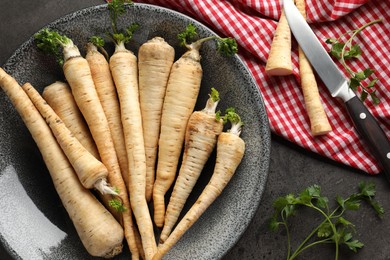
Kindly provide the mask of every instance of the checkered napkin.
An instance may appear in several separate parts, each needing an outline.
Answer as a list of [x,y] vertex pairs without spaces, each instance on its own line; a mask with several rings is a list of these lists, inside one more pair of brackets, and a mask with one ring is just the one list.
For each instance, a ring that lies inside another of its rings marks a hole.
[[[270,122],[271,131],[276,134],[306,149],[371,174],[378,174],[381,169],[375,159],[371,156],[367,146],[359,137],[352,123],[342,102],[333,98],[318,78],[318,85],[322,101],[333,131],[326,135],[316,137],[312,136],[299,81],[298,54],[296,41],[292,44],[292,57],[294,68],[293,76],[277,77],[266,76],[265,65],[282,6],[278,0],[180,0],[176,1],[160,0],[137,0],[133,2],[154,4],[172,9],[191,16],[214,30],[221,35],[234,37],[239,45],[239,54],[252,73],[263,96]],[[315,33],[326,49],[331,47],[324,42],[328,38],[338,38],[341,34],[359,27],[376,19],[383,19],[382,23],[373,25],[364,30],[356,39],[355,43],[359,44],[363,52],[362,57],[356,60],[347,61],[351,68],[357,72],[370,67],[376,71],[372,76],[380,79],[376,86],[376,93],[381,103],[375,106],[369,97],[365,103],[390,139],[390,37],[390,0],[306,0],[307,19]],[[338,61],[341,71],[345,71]]]

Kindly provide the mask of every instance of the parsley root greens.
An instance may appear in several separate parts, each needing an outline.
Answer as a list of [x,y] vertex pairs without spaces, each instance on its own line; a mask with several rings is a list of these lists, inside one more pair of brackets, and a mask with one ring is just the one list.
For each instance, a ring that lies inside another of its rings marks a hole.
[[[380,103],[380,101],[376,95],[375,84],[379,79],[375,78],[371,80],[365,86],[362,82],[368,79],[375,71],[371,68],[367,68],[362,71],[355,71],[350,68],[347,63],[346,60],[360,57],[362,53],[361,47],[357,44],[352,44],[355,37],[362,31],[368,27],[372,25],[383,21],[379,19],[370,22],[354,30],[347,32],[343,34],[338,38],[330,38],[326,40],[326,43],[331,44],[330,54],[339,60],[345,69],[351,77],[350,78],[349,86],[351,89],[360,93],[360,97],[363,102],[369,95],[375,105]],[[341,40],[345,37],[347,37],[346,41],[344,42]],[[350,35],[348,39],[347,35]]]
[[[334,210],[329,209],[328,198],[321,195],[321,190],[318,185],[314,185],[307,188],[297,195],[291,194],[276,199],[273,204],[275,212],[269,223],[269,227],[276,232],[280,226],[284,227],[287,233],[287,255],[286,259],[290,260],[294,259],[305,250],[319,244],[335,243],[335,259],[337,260],[339,255],[339,246],[344,245],[355,253],[359,248],[363,247],[363,243],[353,238],[352,236],[355,226],[345,218],[344,214],[349,210],[358,210],[363,201],[367,202],[375,211],[378,216],[382,217],[384,213],[384,209],[374,198],[376,192],[374,183],[360,182],[358,186],[359,191],[350,195],[349,197],[345,198],[338,196],[336,198],[337,205]],[[316,227],[312,231],[296,249],[294,252],[291,252],[291,237],[288,220],[292,216],[296,215],[298,211],[301,207],[306,207],[314,210],[324,217],[324,220]],[[317,239],[314,238],[317,234]]]
[[138,53],[139,84],[140,104],[144,134],[146,162],[146,197],[147,201],[151,201],[155,175],[155,168],[157,156],[159,135],[160,135],[161,119],[162,108],[168,80],[172,65],[174,61],[175,52],[174,48],[167,43],[162,37],[154,37],[140,46]]
[[81,241],[90,255],[109,258],[119,254],[122,250],[123,230],[116,220],[88,189],[83,187],[72,167],[53,135],[49,127],[41,115],[17,81],[0,68],[0,86],[9,98],[25,124],[38,147],[49,172],[55,188],[61,200],[63,205],[72,221]]

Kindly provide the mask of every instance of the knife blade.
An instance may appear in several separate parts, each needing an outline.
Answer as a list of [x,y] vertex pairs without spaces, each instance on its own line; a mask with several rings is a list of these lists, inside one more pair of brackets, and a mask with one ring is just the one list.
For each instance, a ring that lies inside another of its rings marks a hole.
[[372,154],[382,167],[382,171],[390,183],[390,143],[386,135],[372,114],[349,87],[348,79],[344,76],[320,42],[306,21],[297,8],[292,0],[283,0],[283,8],[290,28],[294,37],[305,54],[310,63],[333,97],[340,98],[344,103],[349,115],[352,120],[357,131],[361,138],[368,146]]

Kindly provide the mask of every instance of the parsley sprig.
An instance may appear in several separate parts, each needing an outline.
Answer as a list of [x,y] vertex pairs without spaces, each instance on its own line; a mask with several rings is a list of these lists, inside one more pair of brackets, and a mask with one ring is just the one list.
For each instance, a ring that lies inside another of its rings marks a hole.
[[125,206],[124,206],[122,202],[119,198],[115,198],[115,199],[108,200],[110,201],[108,202],[110,206],[116,210],[117,212],[122,213],[127,210]]
[[235,39],[230,37],[222,38],[217,36],[213,36],[197,39],[198,35],[196,28],[193,24],[188,24],[184,31],[180,32],[177,36],[179,41],[179,45],[185,46],[189,49],[199,49],[201,45],[205,42],[209,40],[216,40],[216,45],[217,51],[222,54],[227,56],[231,56],[237,53],[238,49],[237,43]]
[[[376,78],[369,80],[368,84],[364,84],[363,82],[368,80],[369,78],[375,71],[371,68],[367,68],[362,71],[355,71],[350,68],[345,60],[356,59],[362,56],[363,51],[357,43],[353,44],[354,38],[362,31],[368,27],[372,25],[383,21],[379,19],[370,22],[364,25],[357,29],[347,32],[343,34],[338,38],[330,38],[326,40],[326,43],[331,44],[331,48],[329,52],[332,56],[338,59],[341,63],[350,76],[349,88],[360,93],[360,98],[362,101],[366,100],[368,96],[370,96],[374,104],[379,104],[380,101],[376,94],[375,85],[378,79]],[[343,40],[344,36],[347,38],[345,42]]]
[[[374,199],[376,191],[375,184],[371,183],[360,182],[358,186],[359,191],[346,198],[339,196],[335,198],[337,205],[332,211],[329,206],[329,201],[327,197],[321,195],[321,191],[320,186],[314,185],[307,188],[297,195],[291,194],[276,199],[273,204],[274,210],[274,214],[269,223],[269,229],[276,231],[282,226],[287,231],[287,240],[288,246],[286,259],[290,260],[294,259],[305,250],[319,244],[324,244],[333,243],[335,246],[335,259],[338,259],[340,245],[343,245],[355,252],[364,246],[363,243],[352,237],[355,230],[355,226],[351,221],[346,219],[344,214],[348,211],[355,211],[359,209],[362,202],[367,202],[374,210],[379,217],[383,217],[384,213],[383,207]],[[304,207],[315,210],[323,217],[323,221],[316,227],[312,231],[301,243],[292,253],[291,242],[291,235],[289,227],[288,219],[298,213],[298,210]]]
[[115,44],[119,46],[123,44],[127,43],[131,40],[133,36],[135,31],[139,28],[139,24],[137,23],[133,23],[124,29],[118,29],[118,18],[123,15],[124,15],[126,10],[125,7],[127,5],[131,5],[134,3],[130,0],[113,0],[109,2],[108,3],[108,7],[111,24],[112,33],[109,33],[109,37]]

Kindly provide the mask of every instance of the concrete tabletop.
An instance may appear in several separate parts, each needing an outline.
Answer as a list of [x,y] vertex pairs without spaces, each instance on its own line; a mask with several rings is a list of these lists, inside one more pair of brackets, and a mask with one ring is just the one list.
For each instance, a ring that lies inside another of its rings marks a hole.
[[[223,259],[228,260],[239,259],[243,260],[256,259],[285,259],[287,250],[286,237],[286,232],[271,232],[267,227],[268,219],[273,213],[272,203],[277,197],[292,193],[296,193],[309,186],[315,184],[321,185],[322,194],[329,197],[331,206],[336,195],[347,196],[356,191],[358,183],[362,181],[371,181],[375,183],[377,191],[376,199],[384,206],[386,212],[383,219],[377,218],[372,210],[364,205],[358,212],[349,212],[347,218],[355,224],[356,228],[355,237],[366,245],[356,254],[342,247],[339,259],[390,259],[390,220],[389,216],[390,206],[390,185],[382,174],[371,176],[366,173],[347,167],[307,151],[278,137],[272,135],[271,158],[268,181],[259,207],[253,219],[239,241],[226,255]],[[2,0],[0,4],[0,66],[2,66],[14,51],[25,41],[42,27],[64,15],[85,7],[101,4],[104,1],[90,0],[77,1],[73,0],[63,0],[49,1],[37,0],[33,1],[25,0],[6,1]],[[314,225],[322,220],[319,215],[313,214],[309,211],[304,211],[304,217],[300,213],[292,222],[292,246],[296,247],[305,235],[309,234]],[[322,245],[308,250],[298,259],[334,259],[334,247],[330,245]],[[10,259],[3,246],[0,244],[0,259]]]

